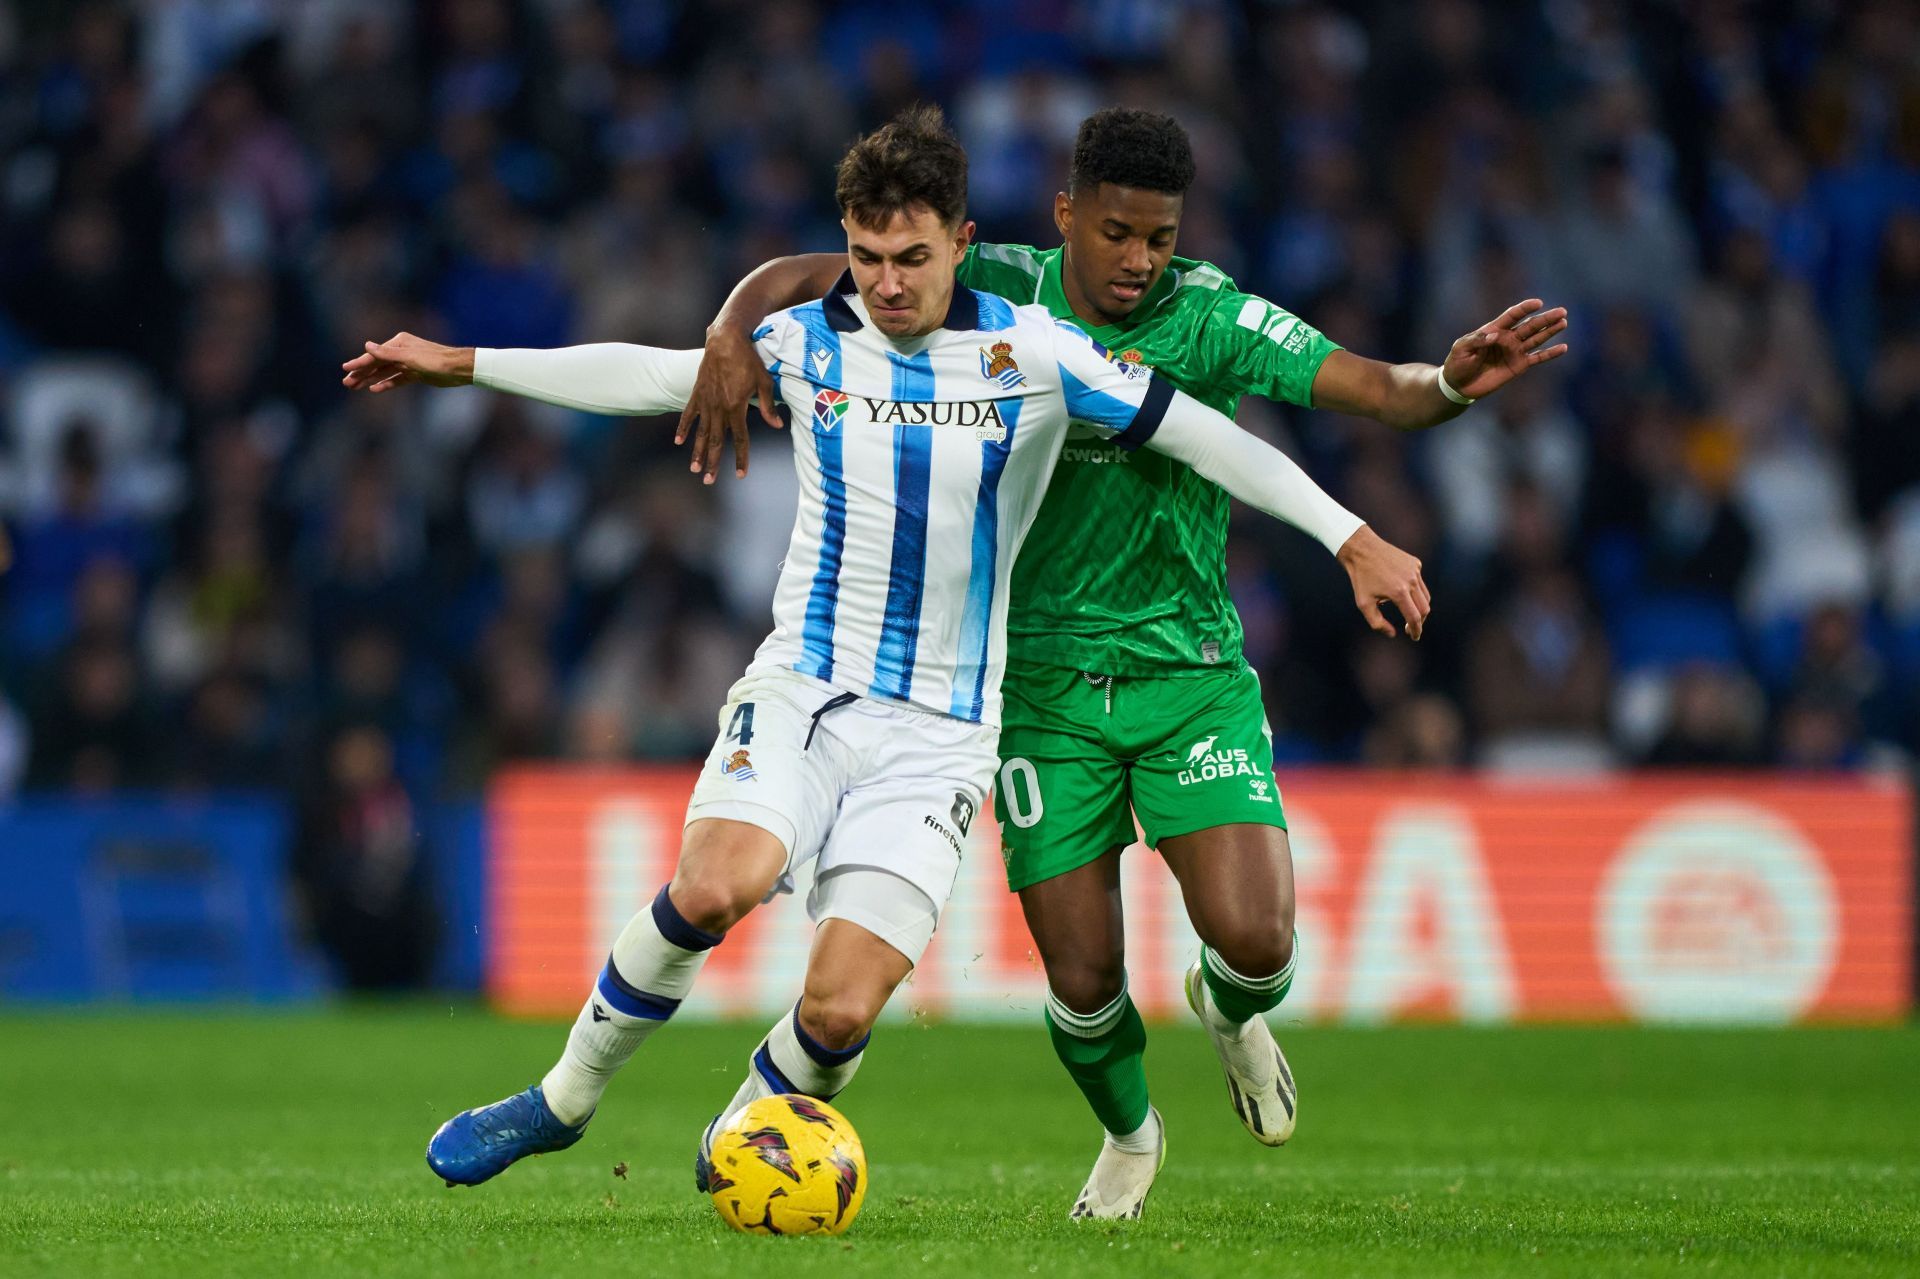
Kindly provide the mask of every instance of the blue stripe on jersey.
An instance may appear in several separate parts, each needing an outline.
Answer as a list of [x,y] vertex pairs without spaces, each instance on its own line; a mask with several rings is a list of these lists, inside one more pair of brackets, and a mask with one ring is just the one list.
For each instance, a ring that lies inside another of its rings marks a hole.
[[[925,424],[895,424],[894,431],[895,520],[887,600],[870,692],[877,696],[907,701],[912,684],[924,588],[933,427]],[[892,368],[892,396],[898,402],[931,402],[934,398],[934,377],[931,353],[925,350],[909,358],[890,351],[887,355]]]
[[1089,386],[1081,380],[1063,363],[1059,367],[1066,406],[1072,420],[1099,426],[1110,432],[1118,433],[1130,425],[1137,411],[1135,405]]
[[[1090,387],[1075,376],[1063,363],[1059,368],[1066,405],[1072,421],[1093,425],[1114,436],[1121,436],[1117,441],[1124,447],[1134,447],[1123,436],[1141,413],[1140,406]],[[1165,407],[1163,403],[1152,417],[1152,427],[1156,429]]]
[[982,443],[982,466],[971,541],[971,566],[962,617],[957,666],[949,713],[978,723],[984,712],[984,685],[989,663],[990,628],[997,563],[998,530],[997,491],[1014,443],[1018,420],[1024,401],[1016,397],[1000,401],[1006,431],[1003,441]]
[[[831,681],[834,667],[834,637],[847,523],[847,495],[843,456],[843,429],[822,429],[818,413],[812,419],[822,492],[822,523],[819,556],[802,627],[803,653],[794,668],[819,680]],[[840,390],[844,364],[839,333],[829,325],[819,303],[815,303],[789,312],[806,333],[800,376],[824,390]]]
[[1012,304],[997,295],[978,291],[979,315],[979,331],[993,332],[1013,328],[1016,322]]

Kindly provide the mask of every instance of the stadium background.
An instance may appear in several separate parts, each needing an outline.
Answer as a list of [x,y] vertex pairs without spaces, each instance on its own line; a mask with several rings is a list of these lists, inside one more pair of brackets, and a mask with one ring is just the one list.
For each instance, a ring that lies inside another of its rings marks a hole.
[[[462,344],[693,343],[732,281],[770,255],[836,246],[829,173],[846,141],[916,98],[943,102],[972,154],[972,212],[987,239],[1050,243],[1049,209],[1079,118],[1114,100],[1172,109],[1193,133],[1200,166],[1179,243],[1367,356],[1436,360],[1452,337],[1524,295],[1573,308],[1572,356],[1427,436],[1249,401],[1240,415],[1426,565],[1438,609],[1422,646],[1368,638],[1329,559],[1299,535],[1253,518],[1237,523],[1228,563],[1285,768],[1302,874],[1306,1014],[1798,1019],[1899,1016],[1912,1005],[1912,754],[1920,744],[1920,20],[1911,4],[1073,3],[918,5],[556,0],[19,3],[0,8],[0,499],[13,555],[0,601],[0,998],[310,998],[338,988],[480,988],[520,1011],[570,1010],[601,943],[665,871],[688,778],[729,683],[762,633],[793,494],[784,437],[760,432],[747,480],[693,483],[666,421],[588,419],[473,391],[346,397],[338,361],[402,327]],[[984,840],[930,967],[895,1013],[1030,1011],[1037,976]],[[784,1005],[805,931],[791,906],[734,945],[704,986],[721,1012]],[[1188,934],[1155,861],[1129,864],[1142,1002],[1167,1012]]]

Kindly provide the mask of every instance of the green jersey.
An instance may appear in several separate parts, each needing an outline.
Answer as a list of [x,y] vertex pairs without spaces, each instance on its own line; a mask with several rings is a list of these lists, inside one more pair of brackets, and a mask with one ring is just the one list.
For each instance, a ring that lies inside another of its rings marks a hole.
[[[1075,426],[1012,573],[1008,620],[1009,665],[1043,665],[1113,675],[1177,674],[1241,661],[1242,629],[1226,585],[1225,550],[1230,500],[1225,491],[1182,464],[1150,450],[1128,451]],[[1061,285],[1063,246],[1043,251],[1026,246],[983,244],[970,248],[958,271],[962,284],[1022,304],[1036,303],[1083,329],[1118,359],[1147,364],[1181,390],[1230,417],[1245,393],[1310,406],[1313,377],[1336,345],[1291,313],[1237,289],[1218,267],[1176,257],[1126,323],[1096,328],[1074,317]]]

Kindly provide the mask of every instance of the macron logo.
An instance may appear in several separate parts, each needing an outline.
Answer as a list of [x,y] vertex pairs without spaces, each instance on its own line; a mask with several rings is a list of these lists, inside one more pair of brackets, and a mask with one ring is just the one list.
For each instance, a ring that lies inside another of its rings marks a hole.
[[1204,759],[1211,751],[1217,739],[1217,734],[1206,738],[1195,744],[1190,751],[1187,762],[1190,766]]
[[811,352],[811,358],[818,377],[824,377],[832,359],[831,353],[823,348]]

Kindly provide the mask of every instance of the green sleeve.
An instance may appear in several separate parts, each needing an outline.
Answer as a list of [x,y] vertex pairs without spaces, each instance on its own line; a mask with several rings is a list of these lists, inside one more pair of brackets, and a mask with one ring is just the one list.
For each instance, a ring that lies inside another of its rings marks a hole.
[[1039,251],[1030,246],[975,243],[969,247],[957,271],[960,283],[973,290],[995,294],[1019,306],[1034,302],[1043,267]]
[[1256,296],[1223,288],[1216,296],[1199,332],[1197,352],[1207,367],[1207,379],[1218,387],[1240,395],[1251,394],[1311,408],[1313,379],[1329,354],[1340,348],[1314,327],[1284,309]]

